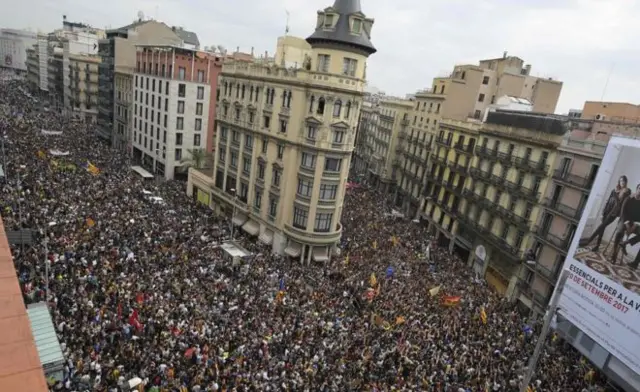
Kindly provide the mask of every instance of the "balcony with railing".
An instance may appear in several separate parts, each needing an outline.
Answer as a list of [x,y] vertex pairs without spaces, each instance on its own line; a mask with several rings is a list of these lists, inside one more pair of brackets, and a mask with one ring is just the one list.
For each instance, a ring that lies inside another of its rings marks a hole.
[[461,223],[465,230],[475,232],[476,234],[492,244],[495,250],[500,252],[509,258],[512,262],[520,262],[523,256],[523,252],[519,249],[511,245],[504,239],[494,234],[488,229],[475,220],[471,220],[468,216],[460,215],[459,218]]
[[515,213],[515,212],[485,198],[485,202],[484,205],[501,217],[506,223],[512,224],[516,226],[520,229],[525,232],[529,232],[531,222],[527,219]]
[[444,147],[448,148],[452,147],[450,145],[451,141],[448,139],[443,138],[445,137],[436,137],[435,141],[437,142],[435,143]]
[[513,164],[514,158],[511,153],[506,153],[498,151],[494,149],[490,149],[486,147],[481,146],[477,146],[475,149],[475,154],[482,158],[488,159],[492,161],[501,163],[503,166],[508,167]]
[[525,187],[523,185],[519,184],[506,180],[503,183],[505,188],[514,196],[520,197],[528,200],[535,203],[539,200],[540,196],[540,192],[537,190]]
[[452,162],[448,162],[447,165],[452,172],[455,172],[461,174],[466,174],[468,169],[466,165],[463,165],[458,163]]
[[469,155],[473,154],[473,149],[472,149],[470,144],[464,144],[459,142],[454,144],[454,149],[460,153]]
[[546,174],[549,170],[549,165],[544,161],[534,161],[527,157],[517,157],[515,160],[515,166],[518,168],[523,170],[541,174]]
[[543,201],[543,205],[547,208],[553,211],[558,213],[563,216],[567,219],[577,223],[581,217],[582,211],[581,209],[576,209],[569,206],[551,198],[545,198]]
[[546,229],[542,226],[538,226],[540,225],[534,227],[533,231],[538,238],[549,245],[566,255],[566,253],[570,244],[570,238],[562,238],[555,235],[550,232],[548,228]]
[[444,165],[445,165],[447,161],[446,157],[441,157],[437,155],[433,155],[432,158],[433,161],[439,164]]
[[469,172],[470,172],[471,177],[475,179],[488,180],[491,176],[491,174],[480,169],[475,167],[472,167]]
[[589,190],[593,185],[594,179],[587,176],[579,176],[560,169],[554,171],[552,178],[557,181],[579,188],[582,190]]

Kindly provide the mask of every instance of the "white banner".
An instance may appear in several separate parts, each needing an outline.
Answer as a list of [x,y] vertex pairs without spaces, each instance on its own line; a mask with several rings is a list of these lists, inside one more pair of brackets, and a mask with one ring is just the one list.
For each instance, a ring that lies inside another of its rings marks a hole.
[[43,135],[47,135],[58,136],[63,134],[63,132],[61,131],[50,131],[43,129],[42,128],[41,132]]
[[70,154],[70,152],[68,151],[63,151],[55,149],[53,149],[49,151],[52,156],[69,156]]
[[640,271],[636,270],[640,261],[640,141],[613,136],[609,143],[578,227],[564,264],[569,273],[559,304],[559,312],[589,336],[637,373],[640,373],[640,298]]

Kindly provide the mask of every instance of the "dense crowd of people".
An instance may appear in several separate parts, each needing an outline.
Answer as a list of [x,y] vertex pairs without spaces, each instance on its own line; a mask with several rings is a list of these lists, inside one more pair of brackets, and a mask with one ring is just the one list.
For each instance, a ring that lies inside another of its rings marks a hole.
[[[295,260],[273,254],[255,239],[236,232],[237,240],[255,255],[242,273],[231,267],[218,245],[229,235],[228,218],[219,217],[187,196],[183,182],[147,183],[129,170],[127,156],[97,141],[90,125],[65,118],[28,93],[22,81],[0,81],[0,130],[4,138],[5,176],[2,192],[2,216],[6,230],[31,229],[38,233],[34,245],[11,246],[16,269],[26,304],[47,300],[65,357],[64,380],[50,383],[53,391],[129,391],[129,380],[141,380],[134,390],[195,392],[216,391],[518,391],[525,369],[540,327],[474,276],[461,260],[434,245],[420,225],[393,215],[385,197],[363,188],[350,190],[344,203],[342,251],[326,264],[302,265]],[[531,386],[536,392],[603,390],[602,381],[586,362],[561,340],[551,336],[542,354]],[[149,192],[163,199],[161,206],[146,196]]]

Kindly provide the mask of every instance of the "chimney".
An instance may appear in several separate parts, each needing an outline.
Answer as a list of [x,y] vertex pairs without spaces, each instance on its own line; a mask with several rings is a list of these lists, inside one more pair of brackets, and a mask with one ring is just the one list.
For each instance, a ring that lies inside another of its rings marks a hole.
[[251,56],[254,57],[254,47],[251,47]]
[[63,21],[66,21],[67,20],[67,16],[65,15],[63,15]]
[[532,67],[531,64],[527,64],[526,66],[525,64],[525,69],[526,75],[530,75],[531,67]]
[[503,59],[506,59],[507,57],[508,52],[506,51],[504,51],[503,54]]

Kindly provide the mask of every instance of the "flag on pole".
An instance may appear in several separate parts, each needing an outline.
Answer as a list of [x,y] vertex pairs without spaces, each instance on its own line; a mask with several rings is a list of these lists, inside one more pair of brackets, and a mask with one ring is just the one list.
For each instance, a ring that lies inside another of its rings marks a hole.
[[480,312],[480,317],[482,321],[483,324],[487,324],[487,315],[484,306],[482,306]]
[[375,273],[371,273],[369,281],[371,287],[375,287],[377,284],[377,279]]
[[375,250],[376,250],[378,246],[377,241],[378,240],[374,240],[372,244],[372,248]]
[[443,305],[446,306],[454,306],[458,304],[460,302],[461,298],[460,296],[448,296],[443,298]]
[[437,295],[440,291],[441,287],[441,285],[437,285],[439,286],[434,287],[429,290],[429,294],[433,297]]
[[46,158],[46,154],[43,150],[39,150],[37,153],[37,156],[42,159],[45,159]]
[[100,172],[100,169],[93,164],[89,161],[87,161],[87,168],[86,168],[88,172],[95,176],[96,174],[97,176]]

